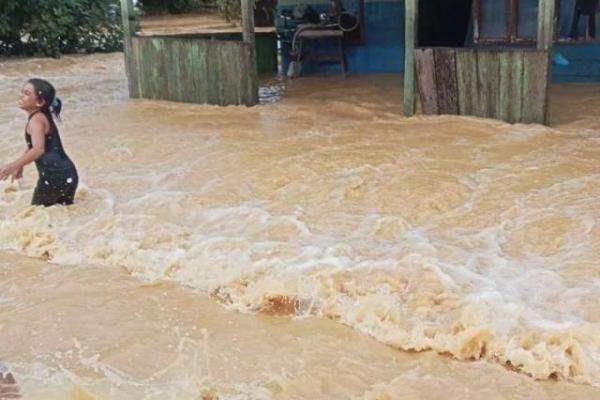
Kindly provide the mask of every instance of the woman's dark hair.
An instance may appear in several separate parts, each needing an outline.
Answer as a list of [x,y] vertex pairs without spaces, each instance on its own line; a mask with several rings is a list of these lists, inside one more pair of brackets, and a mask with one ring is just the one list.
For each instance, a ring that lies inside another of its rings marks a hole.
[[62,102],[56,95],[56,91],[52,84],[47,81],[43,79],[36,78],[28,79],[28,83],[32,85],[34,89],[36,95],[39,100],[43,100],[43,104],[40,111],[44,112],[47,116],[54,115],[59,121],[62,107]]

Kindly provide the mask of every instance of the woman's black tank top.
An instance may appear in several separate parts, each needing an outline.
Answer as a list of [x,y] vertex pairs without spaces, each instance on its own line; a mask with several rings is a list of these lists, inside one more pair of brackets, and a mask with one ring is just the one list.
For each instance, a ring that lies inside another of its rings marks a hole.
[[[45,181],[47,185],[54,186],[64,185],[66,179],[77,179],[77,172],[74,164],[69,158],[64,150],[56,124],[51,116],[46,115],[49,123],[49,130],[45,138],[45,151],[42,157],[35,161],[40,180]],[[27,131],[27,126],[25,132],[25,137],[27,144],[30,149],[33,147],[31,136]],[[33,113],[29,116],[28,123],[35,114],[39,111]]]

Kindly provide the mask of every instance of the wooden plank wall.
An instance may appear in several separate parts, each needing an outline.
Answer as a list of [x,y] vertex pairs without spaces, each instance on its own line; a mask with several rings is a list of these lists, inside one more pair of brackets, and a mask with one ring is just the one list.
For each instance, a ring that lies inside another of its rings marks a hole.
[[408,117],[412,116],[415,112],[416,107],[415,90],[416,83],[415,74],[415,54],[414,49],[417,41],[418,23],[418,6],[419,0],[405,0],[405,60],[404,79],[403,83],[404,87],[404,115]]
[[208,40],[174,37],[154,37],[132,36],[130,52],[127,58],[130,84],[130,96],[134,98],[142,98],[221,105],[253,105],[258,103],[258,90],[255,63],[251,44],[235,41]]
[[512,123],[547,123],[547,111],[549,60],[548,51],[522,50],[495,50],[438,48],[415,49],[415,55],[422,112],[426,114],[457,114],[499,119]]

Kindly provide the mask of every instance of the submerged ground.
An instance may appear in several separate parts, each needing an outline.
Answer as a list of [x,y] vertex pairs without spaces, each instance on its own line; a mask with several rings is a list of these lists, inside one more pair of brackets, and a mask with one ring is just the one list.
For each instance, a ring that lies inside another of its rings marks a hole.
[[25,117],[15,106],[20,87],[29,76],[42,75],[55,83],[64,102],[64,121],[60,128],[66,148],[80,169],[81,185],[75,207],[42,209],[28,206],[37,175],[31,167],[20,184],[0,183],[0,326],[2,369],[13,371],[23,398],[128,399],[308,399],[344,399],[592,398],[600,395],[600,317],[599,296],[600,202],[600,85],[561,85],[552,87],[552,127],[511,125],[495,121],[455,117],[401,118],[401,78],[393,75],[303,78],[288,83],[265,77],[261,91],[263,105],[251,108],[201,106],[127,99],[121,53],[49,60],[31,59],[1,63],[0,82],[0,162],[8,161],[22,152]]

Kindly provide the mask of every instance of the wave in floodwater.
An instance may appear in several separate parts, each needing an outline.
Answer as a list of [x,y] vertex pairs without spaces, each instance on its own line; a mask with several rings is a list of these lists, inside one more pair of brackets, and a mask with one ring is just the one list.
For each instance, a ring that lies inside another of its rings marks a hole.
[[[64,123],[60,127],[66,147],[82,173],[75,207],[36,208],[28,206],[37,175],[31,167],[19,184],[0,183],[0,248],[63,265],[94,265],[119,267],[145,282],[172,281],[211,295],[231,310],[298,316],[318,316],[340,322],[396,348],[450,354],[458,360],[486,360],[537,378],[600,385],[600,261],[600,144],[598,127],[593,117],[585,129],[574,120],[554,128],[508,124],[472,118],[445,117],[404,119],[399,116],[401,100],[386,87],[394,77],[305,78],[288,83],[283,100],[256,107],[219,107],[127,100],[120,55],[44,61],[28,60],[8,64],[0,76],[0,148],[3,161],[23,151],[22,132],[25,119],[12,102],[26,76],[41,71],[59,87],[65,103]],[[281,92],[277,80],[266,93]]]

